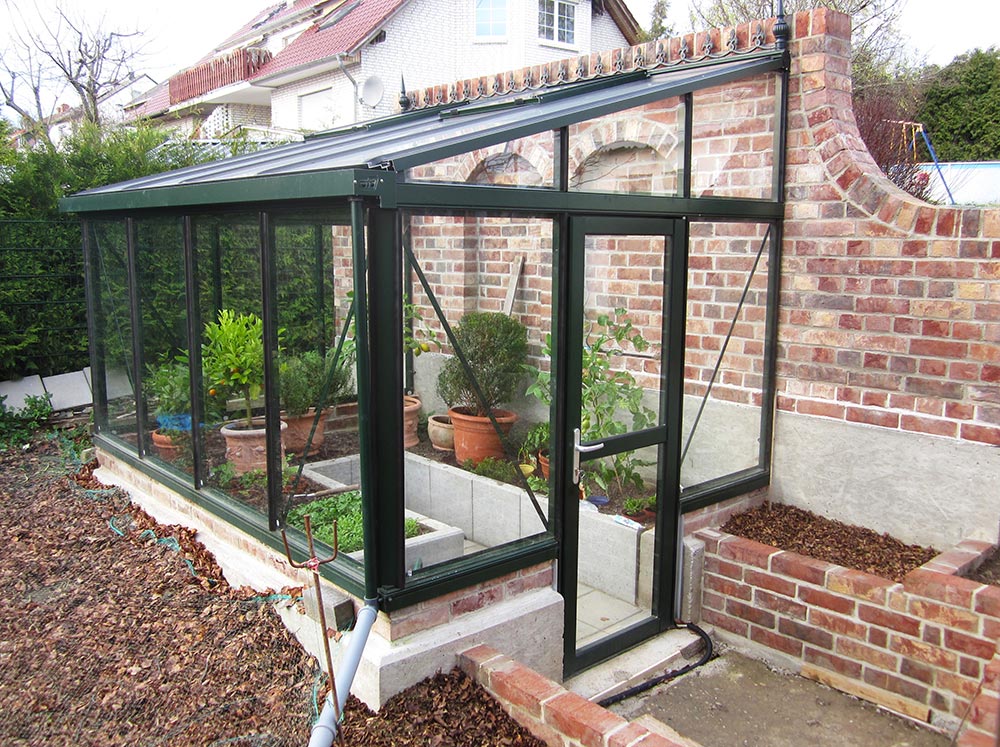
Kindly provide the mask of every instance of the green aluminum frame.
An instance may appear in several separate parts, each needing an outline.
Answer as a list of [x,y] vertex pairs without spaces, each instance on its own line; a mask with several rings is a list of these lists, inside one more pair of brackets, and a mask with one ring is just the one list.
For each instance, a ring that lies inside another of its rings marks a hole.
[[[191,253],[193,216],[256,211],[262,243],[262,282],[266,359],[265,396],[268,425],[277,425],[278,401],[273,359],[277,330],[272,306],[276,297],[273,237],[273,214],[304,208],[336,213],[352,230],[357,318],[359,419],[366,547],[365,566],[341,561],[322,566],[323,575],[351,592],[372,599],[389,612],[531,565],[557,558],[568,527],[558,511],[549,534],[516,542],[405,576],[402,558],[403,458],[399,393],[404,386],[401,335],[403,270],[400,242],[402,210],[438,213],[496,212],[554,219],[554,338],[572,340],[566,309],[573,296],[569,241],[571,220],[597,221],[602,216],[668,219],[685,228],[689,219],[766,222],[772,226],[767,324],[765,392],[761,431],[761,460],[757,467],[704,486],[697,495],[680,497],[680,511],[688,511],[768,483],[774,394],[774,358],[787,113],[788,52],[770,51],[704,65],[637,73],[562,87],[516,100],[441,106],[331,132],[299,144],[203,166],[82,193],[64,200],[61,208],[89,220],[125,220],[128,235],[132,318],[136,321],[141,300],[134,290],[134,220],[174,214],[183,221],[192,392],[200,392],[200,313],[192,290],[207,267],[198,267]],[[685,133],[691,133],[691,91],[762,73],[775,73],[780,81],[780,104],[775,136],[774,199],[691,198],[691,137],[684,137],[683,186],[678,196],[569,192],[567,125],[660,98],[685,96]],[[142,457],[146,413],[140,412],[138,452],[107,431],[99,273],[89,226],[85,226],[84,250],[88,283],[89,330],[97,412],[96,444],[277,551],[282,550],[273,507],[266,528],[256,512],[204,489],[204,475],[188,476]],[[553,129],[558,168],[552,189],[405,182],[402,172],[408,167]],[[368,156],[327,168],[294,160],[293,154],[336,145],[340,136],[350,143],[376,143]],[[567,403],[554,397],[552,417],[555,453],[567,453]],[[447,137],[426,137],[385,150],[379,138],[404,130],[418,134],[448,127]],[[269,494],[277,492],[277,428],[269,428]],[[566,344],[556,347],[552,363],[556,378],[568,369]],[[133,362],[141,364],[140,330],[133,325]],[[632,99],[616,100],[616,86],[636,86]],[[307,554],[304,538],[290,536],[295,554]],[[567,474],[558,473],[554,493],[565,496]],[[199,423],[200,397],[192,397],[193,415]],[[658,604],[666,604],[668,583],[658,594]],[[674,254],[686,255],[686,246],[674,246]],[[135,393],[141,411],[141,381]],[[229,178],[225,169],[243,171]]]

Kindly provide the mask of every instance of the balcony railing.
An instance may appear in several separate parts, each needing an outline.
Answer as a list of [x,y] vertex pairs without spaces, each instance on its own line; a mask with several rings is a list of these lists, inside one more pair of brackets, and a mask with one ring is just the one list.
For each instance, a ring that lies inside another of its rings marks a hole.
[[223,57],[216,58],[177,74],[169,80],[169,99],[171,105],[186,101],[222,87],[247,80],[271,58],[271,54],[266,49],[252,48],[241,48]]

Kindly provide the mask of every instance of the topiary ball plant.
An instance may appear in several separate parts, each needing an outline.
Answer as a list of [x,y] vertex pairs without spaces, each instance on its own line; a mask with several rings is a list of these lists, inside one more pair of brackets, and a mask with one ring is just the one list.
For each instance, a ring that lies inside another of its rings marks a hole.
[[488,412],[513,398],[521,381],[528,348],[526,327],[519,321],[499,312],[472,312],[464,316],[454,331],[457,344],[467,360],[473,377],[478,384],[484,399],[480,399],[458,356],[454,355],[447,360],[438,376],[438,394],[452,408],[467,408],[469,413],[481,417],[487,416]]

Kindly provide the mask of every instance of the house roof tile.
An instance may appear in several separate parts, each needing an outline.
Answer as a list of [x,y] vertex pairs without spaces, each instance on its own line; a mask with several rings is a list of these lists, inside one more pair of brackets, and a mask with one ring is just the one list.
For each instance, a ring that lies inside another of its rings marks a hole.
[[320,19],[259,69],[254,79],[266,78],[284,71],[341,54],[352,53],[371,36],[376,29],[407,1],[405,0],[362,0],[349,2],[333,10],[334,14],[346,8],[347,14],[331,25],[323,27],[324,19]]

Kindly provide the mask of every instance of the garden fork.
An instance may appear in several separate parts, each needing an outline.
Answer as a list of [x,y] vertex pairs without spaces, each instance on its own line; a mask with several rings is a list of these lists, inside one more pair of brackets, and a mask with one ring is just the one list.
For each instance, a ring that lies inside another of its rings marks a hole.
[[[337,520],[333,520],[333,554],[326,558],[320,559],[316,556],[310,518],[307,513],[304,517],[305,533],[307,538],[310,558],[302,563],[295,562],[292,558],[285,531],[282,528],[282,537],[287,559],[291,566],[298,569],[307,568],[312,572],[314,581],[329,682],[330,694],[334,711],[335,723],[340,724],[341,718],[335,680],[324,606],[322,594],[321,579],[319,571],[320,566],[332,561],[338,556]],[[337,728],[338,743],[344,745],[344,740],[342,728]]]

